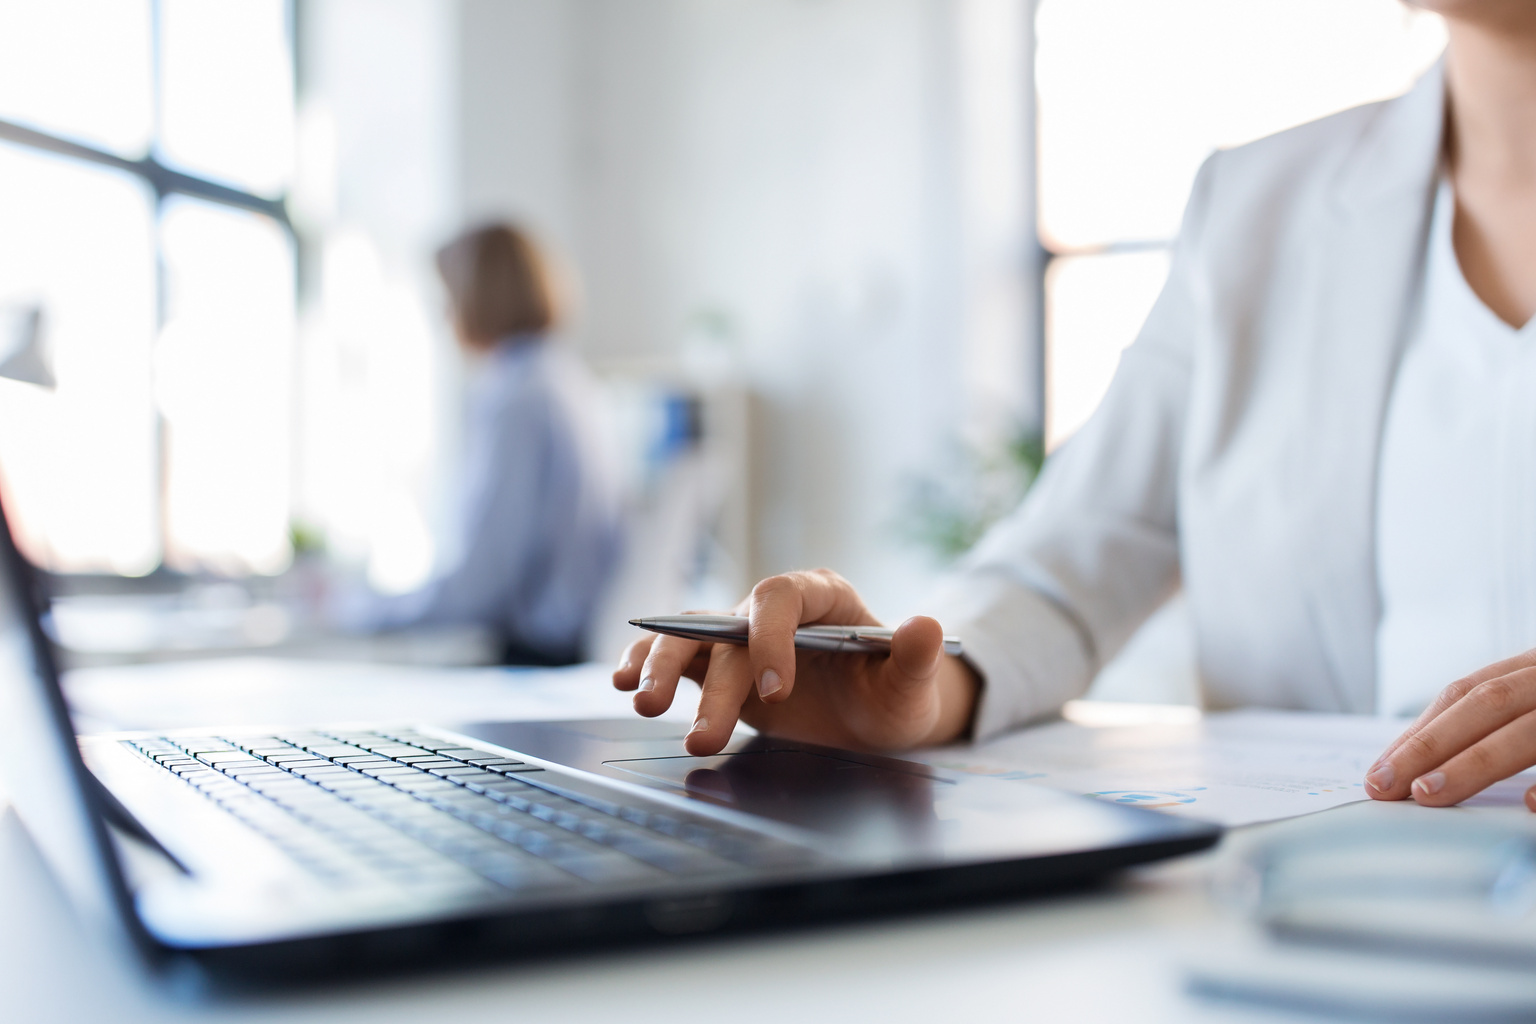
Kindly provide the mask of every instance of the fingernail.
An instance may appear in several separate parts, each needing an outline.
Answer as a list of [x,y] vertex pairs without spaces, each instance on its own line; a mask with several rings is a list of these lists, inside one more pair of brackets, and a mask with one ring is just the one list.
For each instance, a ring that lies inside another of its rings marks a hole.
[[1437,771],[1422,776],[1413,783],[1413,789],[1425,795],[1434,795],[1442,790],[1447,779],[1443,772]]
[[782,681],[779,675],[772,669],[768,669],[763,672],[758,685],[760,697],[765,699],[778,691],[782,688]]
[[699,717],[693,724],[689,733],[703,731],[708,730],[709,724],[707,718],[703,717]]
[[629,657],[625,656],[619,663],[616,669],[616,672],[625,672],[630,668],[631,662]]
[[641,679],[638,688],[642,692],[648,692],[654,689],[656,685],[655,679],[648,675]]
[[1379,792],[1384,792],[1392,788],[1395,782],[1395,771],[1390,762],[1375,766],[1365,777],[1366,783],[1373,789]]

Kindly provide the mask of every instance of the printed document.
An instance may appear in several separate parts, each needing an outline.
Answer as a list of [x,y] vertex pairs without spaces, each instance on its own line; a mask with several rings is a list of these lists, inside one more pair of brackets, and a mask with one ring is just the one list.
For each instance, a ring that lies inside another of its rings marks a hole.
[[922,752],[918,758],[946,769],[1042,784],[1115,802],[1236,826],[1298,816],[1367,798],[1362,778],[1375,759],[1410,723],[1402,719],[1266,710],[1246,710],[1201,714],[1197,709],[1078,701],[1067,705],[1065,719],[1029,728],[971,748],[948,747]]

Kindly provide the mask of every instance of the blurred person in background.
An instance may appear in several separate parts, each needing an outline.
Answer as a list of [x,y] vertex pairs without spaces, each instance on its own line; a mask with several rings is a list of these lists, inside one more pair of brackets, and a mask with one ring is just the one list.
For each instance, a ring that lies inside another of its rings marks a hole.
[[645,716],[667,709],[684,674],[704,688],[686,748],[699,756],[721,750],[739,718],[772,733],[836,746],[890,750],[989,736],[1053,712],[1079,694],[1149,615],[1181,586],[1191,609],[1206,703],[1397,715],[1426,709],[1365,775],[1370,796],[1448,806],[1536,762],[1536,0],[1415,0],[1447,20],[1447,55],[1402,98],[1360,107],[1209,157],[1193,187],[1165,288],[1092,420],[1052,457],[1027,501],[982,541],[932,610],[966,645],[963,658],[942,654],[940,622],[920,615],[899,626],[888,657],[795,651],[791,633],[801,623],[876,624],[856,589],[827,569],[765,579],[737,609],[752,619],[748,647],[649,637],[630,646],[613,677]]
[[457,554],[420,589],[403,595],[351,594],[336,615],[344,629],[378,631],[430,625],[476,625],[492,630],[502,643],[504,664],[559,665],[580,662],[593,609],[616,564],[620,539],[619,503],[611,466],[601,447],[594,385],[580,359],[554,336],[563,312],[548,261],[526,233],[500,222],[467,231],[437,252],[436,265],[449,296],[454,332],[471,365],[462,495],[459,502]]

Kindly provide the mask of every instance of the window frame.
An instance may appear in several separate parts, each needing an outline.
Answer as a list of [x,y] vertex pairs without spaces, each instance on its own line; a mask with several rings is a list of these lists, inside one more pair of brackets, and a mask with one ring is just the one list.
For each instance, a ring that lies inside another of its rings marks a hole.
[[[184,196],[266,217],[277,224],[293,243],[295,256],[293,288],[298,299],[305,251],[289,211],[290,188],[270,198],[207,177],[181,171],[159,159],[161,92],[161,0],[151,0],[151,68],[153,123],[145,154],[135,160],[49,131],[0,118],[0,143],[122,172],[147,185],[153,191],[155,220],[159,223],[166,201],[175,196]],[[157,407],[154,411],[155,450],[155,492],[160,496],[155,525],[160,557],[149,577],[179,577],[184,574],[165,566],[168,536],[164,491],[167,472],[164,416]],[[291,72],[297,96],[298,78],[297,0],[283,0]],[[154,251],[156,331],[165,326],[166,312],[162,244],[157,231]],[[76,578],[117,579],[106,573],[54,573],[48,574]]]
[[[1044,224],[1040,191],[1041,161],[1038,130],[1040,96],[1037,75],[1039,36],[1037,25],[1041,0],[1025,0],[1027,7],[1028,55],[1026,108],[1029,120],[1025,134],[1028,149],[1026,163],[1029,169],[1027,219],[1030,226],[1025,284],[1032,321],[1029,325],[1032,349],[1038,436],[1042,447],[1054,440],[1048,436],[1051,419],[1051,337],[1048,281],[1052,268],[1061,259],[1172,251],[1174,238],[1122,239],[1086,246],[1063,245],[1049,241]],[[1068,438],[1059,438],[1047,454]]]
[[[1036,254],[1029,282],[1033,295],[1033,307],[1035,312],[1036,372],[1039,384],[1037,398],[1040,413],[1039,434],[1048,455],[1072,436],[1057,438],[1050,437],[1052,384],[1049,277],[1057,261],[1070,258],[1082,258],[1172,251],[1174,239],[1129,240],[1109,242],[1094,246],[1053,246],[1042,240],[1041,223],[1037,210],[1033,225]],[[1033,166],[1038,180],[1038,160]]]

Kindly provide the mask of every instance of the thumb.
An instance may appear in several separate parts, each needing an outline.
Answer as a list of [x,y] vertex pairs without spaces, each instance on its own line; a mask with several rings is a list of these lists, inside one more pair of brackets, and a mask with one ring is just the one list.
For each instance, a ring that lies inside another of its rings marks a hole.
[[942,654],[943,633],[940,625],[935,619],[925,616],[914,616],[903,622],[894,632],[891,645],[891,654],[886,664],[887,683],[898,691],[917,691],[931,684],[936,677]]

